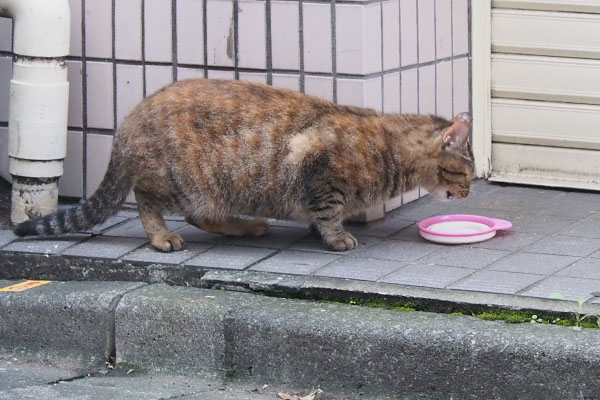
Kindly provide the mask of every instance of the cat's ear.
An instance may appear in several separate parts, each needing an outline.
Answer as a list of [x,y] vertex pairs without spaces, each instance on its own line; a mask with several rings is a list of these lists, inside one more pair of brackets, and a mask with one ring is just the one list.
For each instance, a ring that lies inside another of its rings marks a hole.
[[472,118],[470,114],[466,112],[458,114],[453,120],[455,122],[444,132],[443,139],[444,145],[453,148],[458,148],[464,146],[468,140],[471,128]]

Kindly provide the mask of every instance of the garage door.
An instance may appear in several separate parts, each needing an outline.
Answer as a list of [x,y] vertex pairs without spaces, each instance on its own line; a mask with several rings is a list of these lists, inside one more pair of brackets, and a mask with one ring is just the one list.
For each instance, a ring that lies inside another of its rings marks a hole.
[[600,190],[600,0],[499,0],[485,1],[474,0],[473,5],[473,105],[475,118],[474,135],[476,157],[480,174],[497,181]]

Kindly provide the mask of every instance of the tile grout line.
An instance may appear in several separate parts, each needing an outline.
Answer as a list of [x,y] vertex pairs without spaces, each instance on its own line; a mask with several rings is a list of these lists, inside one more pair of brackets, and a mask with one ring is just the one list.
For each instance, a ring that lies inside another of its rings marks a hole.
[[239,66],[239,0],[233,0],[233,17],[234,49],[234,76],[235,80],[239,80],[239,75],[240,71]]
[[175,83],[178,79],[178,62],[177,27],[177,0],[171,0],[171,34],[172,68],[172,79]]
[[272,55],[272,0],[265,0],[265,18],[266,40],[266,64],[267,84],[272,86],[273,80]]
[[81,25],[82,41],[81,45],[82,85],[82,163],[82,198],[87,198],[87,138],[88,129],[87,90],[87,83],[88,79],[87,74],[86,33],[86,18],[85,14],[86,10],[86,0],[82,0],[81,7],[81,17],[82,21]]
[[145,0],[141,0],[141,60],[142,72],[143,76],[142,83],[143,98],[147,97],[147,76],[145,44],[145,32],[146,28],[145,19]]
[[299,3],[299,89],[301,93],[305,93],[305,75],[304,44],[304,0],[300,0]]
[[337,94],[338,96],[337,89],[337,35],[336,30],[337,26],[336,21],[336,0],[331,0],[330,10],[331,18],[331,37],[332,71],[332,89],[333,103],[338,104]]
[[116,52],[116,0],[111,0],[111,26],[112,30],[111,35],[112,72],[112,82],[113,88],[112,92],[113,104],[113,133],[117,128],[117,104],[118,100],[117,85],[117,75]]
[[203,67],[204,79],[208,78],[208,38],[208,31],[207,0],[202,0],[203,8],[202,14],[203,34],[203,61],[204,65]]

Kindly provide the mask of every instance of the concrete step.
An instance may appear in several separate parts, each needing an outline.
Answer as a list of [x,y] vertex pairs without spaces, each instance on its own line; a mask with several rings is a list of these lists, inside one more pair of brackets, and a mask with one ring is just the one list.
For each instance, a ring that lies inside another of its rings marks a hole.
[[[337,393],[345,399],[363,395],[378,398],[506,398],[573,399],[594,398],[600,391],[600,336],[597,330],[576,331],[564,327],[527,324],[513,325],[470,318],[420,312],[402,312],[329,303],[274,298],[244,293],[186,287],[173,287],[162,284],[130,286],[120,283],[104,283],[105,289],[100,289],[97,282],[56,282],[34,289],[17,293],[0,292],[0,346],[28,348],[40,354],[55,346],[46,336],[57,338],[56,347],[64,354],[82,354],[82,348],[65,346],[78,331],[113,338],[117,366],[147,374],[172,374],[196,376],[212,379],[305,388],[321,386],[327,393]],[[101,358],[112,351],[109,345],[101,347],[94,340],[80,343]],[[36,330],[19,321],[24,314],[18,310],[26,310],[29,320],[36,323]],[[110,322],[95,325],[89,321],[92,315],[102,315]],[[77,304],[77,312],[73,311],[67,304]],[[100,306],[96,298],[104,298]]]

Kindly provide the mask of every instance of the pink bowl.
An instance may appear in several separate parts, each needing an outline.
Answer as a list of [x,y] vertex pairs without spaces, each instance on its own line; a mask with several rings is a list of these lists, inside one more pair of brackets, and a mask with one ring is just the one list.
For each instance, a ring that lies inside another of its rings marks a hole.
[[421,234],[425,239],[442,243],[453,243],[457,244],[464,243],[471,243],[483,241],[492,238],[498,230],[510,229],[513,226],[511,222],[504,220],[475,215],[466,215],[456,214],[454,215],[445,215],[428,218],[420,222],[418,226]]

